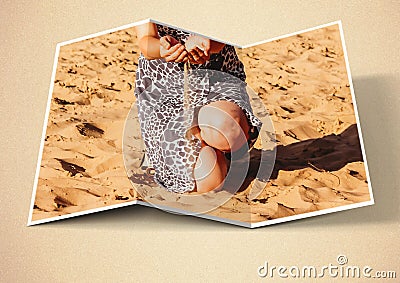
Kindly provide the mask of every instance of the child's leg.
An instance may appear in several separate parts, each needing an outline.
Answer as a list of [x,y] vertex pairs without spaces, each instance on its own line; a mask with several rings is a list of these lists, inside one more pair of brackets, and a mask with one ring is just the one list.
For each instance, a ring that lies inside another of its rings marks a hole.
[[204,146],[200,151],[199,156],[195,165],[194,171],[194,175],[195,179],[197,192],[202,193],[208,192],[212,190],[218,189],[222,187],[227,174],[227,166],[225,158],[222,152],[209,146]]
[[222,151],[232,152],[238,150],[246,143],[249,137],[248,133],[250,128],[247,118],[242,109],[233,102],[225,101],[216,101],[202,107],[199,111],[198,118],[198,122],[202,139],[210,146],[211,146]]

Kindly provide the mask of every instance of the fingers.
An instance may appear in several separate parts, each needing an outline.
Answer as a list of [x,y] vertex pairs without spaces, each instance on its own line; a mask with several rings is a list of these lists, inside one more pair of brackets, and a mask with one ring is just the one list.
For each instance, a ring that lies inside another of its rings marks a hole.
[[[188,51],[189,52],[193,51],[195,49],[205,55],[206,58],[208,55],[209,57],[209,52],[211,43],[209,39],[196,35],[192,35],[187,39],[185,44],[186,48]],[[204,56],[200,56],[203,57],[204,57]]]
[[189,62],[192,64],[196,64],[200,65],[201,64],[205,64],[206,62],[207,61],[201,58],[197,60],[194,60],[193,57],[188,57]]
[[191,53],[188,53],[188,58],[190,63],[195,64],[203,64],[207,61],[205,60],[201,57],[196,57],[196,60]]
[[205,56],[208,56],[208,50],[206,49],[203,50]]
[[167,39],[167,40],[172,46],[178,44],[179,42],[177,39],[169,35],[168,35],[164,37],[168,38]]
[[200,57],[204,59],[205,61],[209,60],[209,56],[206,50],[203,50],[197,47],[196,46],[196,51]]
[[188,54],[186,50],[184,50],[175,61],[176,62],[183,62],[187,61],[187,54]]
[[180,49],[182,50],[182,45],[178,44],[173,46],[169,49],[167,50],[163,50],[165,51],[161,54],[162,56],[162,57],[166,59],[166,58],[171,56],[172,55]]
[[[178,44],[170,48],[169,52],[167,52],[165,59],[168,62],[175,61],[180,63],[187,54],[183,45],[179,44]],[[178,61],[179,60],[181,61]]]
[[207,41],[202,41],[200,47],[201,45],[201,48],[203,52],[206,56],[209,56],[210,44],[210,40],[205,40]]
[[160,38],[160,42],[161,46],[167,50],[173,46],[174,46],[179,43],[178,40],[171,36],[167,35]]
[[204,53],[200,48],[196,47],[191,51],[189,53],[189,60],[191,63],[198,64],[204,64],[208,59],[209,61],[209,56]]
[[193,49],[189,51],[189,52],[193,58],[193,59],[197,61],[198,60],[200,59],[201,55],[201,53],[200,55],[196,48]]
[[161,37],[160,40],[160,44],[164,49],[168,50],[171,46],[171,45],[168,39],[166,38],[168,37]]

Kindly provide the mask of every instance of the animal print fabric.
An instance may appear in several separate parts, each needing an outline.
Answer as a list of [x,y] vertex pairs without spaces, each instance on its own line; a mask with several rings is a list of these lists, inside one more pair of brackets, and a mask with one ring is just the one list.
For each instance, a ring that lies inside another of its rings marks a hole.
[[[193,136],[186,133],[190,126],[196,125],[196,114],[201,107],[211,102],[222,100],[234,102],[243,110],[251,125],[258,129],[262,126],[260,120],[253,114],[246,89],[244,68],[237,55],[233,46],[225,45],[220,53],[211,55],[209,61],[202,65],[192,65],[187,78],[187,95],[184,96],[184,88],[185,80],[183,63],[166,62],[162,59],[148,60],[142,54],[139,59],[136,77],[135,95],[137,99],[137,104],[142,137],[146,148],[146,154],[155,171],[154,178],[157,183],[169,191],[180,193],[191,191],[195,188],[195,182],[193,176],[194,167],[201,148],[201,142]],[[171,35],[182,43],[184,43],[189,33],[165,26],[157,25],[159,36]],[[184,107],[184,97],[188,100],[188,107]]]

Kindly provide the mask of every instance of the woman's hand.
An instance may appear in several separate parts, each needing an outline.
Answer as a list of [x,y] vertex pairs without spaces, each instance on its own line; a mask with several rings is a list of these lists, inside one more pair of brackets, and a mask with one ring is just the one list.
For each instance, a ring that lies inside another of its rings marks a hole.
[[152,23],[146,23],[135,27],[137,35],[139,47],[144,57],[150,60],[163,58],[168,62],[184,62],[188,60],[187,52],[182,44],[179,43],[176,39],[171,36],[165,36],[161,38],[159,37],[157,28],[156,24]]
[[188,59],[188,53],[185,49],[185,46],[178,42],[174,37],[167,35],[168,36],[161,37],[160,40],[160,56],[165,59],[166,62],[186,62]]
[[203,64],[210,59],[210,51],[211,43],[210,39],[195,35],[193,35],[188,37],[185,43],[185,47],[188,53],[189,62],[195,64]]
[[137,26],[135,28],[137,35],[139,47],[144,57],[149,60],[163,58],[168,62],[185,62],[188,60],[194,64],[203,64],[210,59],[210,53],[217,53],[221,51],[225,44],[218,42],[196,35],[189,36],[184,46],[177,40],[171,36],[168,35],[161,38],[159,37],[156,24],[152,23],[145,23],[145,24]]

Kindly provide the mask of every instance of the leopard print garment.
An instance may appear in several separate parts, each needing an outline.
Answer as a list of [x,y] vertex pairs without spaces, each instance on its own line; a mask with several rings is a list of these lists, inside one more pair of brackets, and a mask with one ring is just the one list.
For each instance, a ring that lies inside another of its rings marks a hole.
[[[188,96],[190,100],[190,110],[184,109],[184,80],[183,63],[166,62],[162,59],[148,60],[142,54],[139,58],[136,80],[135,95],[137,99],[137,103],[142,136],[148,158],[155,170],[154,178],[157,183],[169,191],[180,193],[191,191],[196,187],[193,177],[194,166],[201,148],[201,142],[193,136],[187,136],[188,126],[195,124],[196,114],[199,108],[211,102],[222,100],[234,102],[243,110],[251,125],[258,129],[262,126],[260,120],[253,114],[246,89],[244,68],[237,55],[233,46],[226,45],[218,54],[211,54],[209,61],[202,65],[192,65],[188,80]],[[165,26],[157,25],[159,36],[171,35],[183,44],[190,34],[185,32]]]

